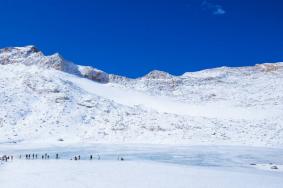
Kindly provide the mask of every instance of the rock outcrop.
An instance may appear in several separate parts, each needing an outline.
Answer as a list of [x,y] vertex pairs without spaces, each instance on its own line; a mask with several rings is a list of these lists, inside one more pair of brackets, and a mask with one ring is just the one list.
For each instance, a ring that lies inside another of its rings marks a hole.
[[11,47],[5,48],[0,50],[0,64],[4,65],[9,64],[15,64],[20,63],[28,66],[35,65],[39,66],[43,68],[50,68],[62,71],[80,76],[85,77],[94,81],[102,83],[107,83],[109,80],[109,75],[106,73],[93,67],[77,65],[71,62],[64,59],[60,54],[56,53],[50,56],[46,56],[34,46],[31,45],[23,47]]

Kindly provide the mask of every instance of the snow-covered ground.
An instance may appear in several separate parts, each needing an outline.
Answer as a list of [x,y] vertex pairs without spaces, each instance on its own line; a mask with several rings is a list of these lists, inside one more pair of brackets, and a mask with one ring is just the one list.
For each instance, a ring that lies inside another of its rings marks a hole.
[[214,144],[283,147],[283,116],[283,89],[282,85],[283,77],[282,64],[274,64],[277,69],[272,72],[264,72],[257,68],[231,68],[211,70],[172,78],[182,81],[174,88],[174,92],[166,87],[173,81],[169,79],[155,79],[147,77],[126,81],[103,83],[97,82],[72,74],[35,65],[27,66],[23,64],[9,64],[1,65],[0,61],[0,143],[19,143],[23,142],[53,144],[57,142],[72,143],[86,142],[91,143],[133,143],[188,144],[192,145],[201,144]]
[[225,67],[184,74],[180,76],[174,76],[161,71],[153,71],[141,78],[132,79],[106,73],[91,67],[80,66],[65,60],[58,54],[46,56],[33,46],[6,48],[0,50],[0,143],[22,143],[55,144],[61,141],[65,144],[86,142],[91,143],[124,143],[187,144],[191,145],[202,144],[213,144],[283,147],[283,104],[283,63],[265,64],[248,67],[231,68]]
[[[196,188],[275,188],[281,188],[283,184],[283,157],[283,149],[273,148],[234,147],[220,146],[189,146],[149,145],[102,145],[51,147],[45,147],[37,148],[33,145],[26,149],[22,146],[15,146],[10,147],[7,145],[2,147],[0,154],[4,154],[14,155],[16,158],[12,161],[0,165],[0,177],[1,187],[17,188],[22,187],[33,188],[46,188],[53,187],[68,188],[72,187],[85,188],[89,187],[106,188],[130,188],[134,187],[141,188],[185,188],[189,187]],[[23,155],[27,153],[36,153],[41,154],[48,153],[50,160],[35,159],[25,160]],[[81,155],[81,161],[69,160],[76,155]],[[118,156],[123,157],[126,161],[117,161]],[[55,153],[59,153],[60,159],[55,160]],[[94,156],[93,160],[89,160],[90,153]],[[22,159],[17,158],[22,153]],[[270,168],[275,165],[277,169]],[[96,157],[100,155],[100,160]]]
[[196,188],[282,188],[283,182],[283,175],[279,174],[240,172],[235,172],[221,169],[192,167],[146,162],[138,162],[98,161],[69,161],[65,160],[59,161],[51,160],[49,161],[16,161],[6,164],[0,168],[0,177],[1,187],[10,188],[18,188],[22,187],[31,188],[48,188],[52,187],[65,188],[77,187],[75,188],[131,188],[187,188],[189,187]]
[[[283,187],[283,63],[261,64],[249,67],[239,67],[235,68],[223,67],[175,76],[161,71],[153,71],[143,77],[134,79],[109,74],[91,67],[80,66],[65,60],[58,54],[46,56],[33,46],[0,49],[0,155],[14,155],[15,159],[6,163],[0,162],[0,187],[15,188],[23,187],[30,188],[58,187],[63,188],[78,187],[119,188],[136,187],[163,188],[167,187],[218,188],[244,188],[242,187],[271,188]],[[51,160],[24,160],[24,155],[34,153],[41,155],[47,152],[50,156]],[[76,155],[81,155],[81,161],[69,160]],[[57,152],[60,156],[60,160],[53,160]],[[125,158],[125,161],[117,161],[118,156]],[[94,160],[87,160],[92,153]]]

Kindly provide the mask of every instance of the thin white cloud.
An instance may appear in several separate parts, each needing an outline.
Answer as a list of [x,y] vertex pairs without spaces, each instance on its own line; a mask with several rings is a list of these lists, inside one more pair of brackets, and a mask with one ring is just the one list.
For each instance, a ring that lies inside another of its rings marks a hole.
[[204,10],[211,11],[212,14],[215,15],[222,15],[226,14],[226,12],[221,5],[216,4],[212,3],[207,0],[204,0],[201,5],[202,6]]
[[226,12],[221,6],[217,6],[216,9],[217,10],[214,10],[213,14],[216,15],[222,15],[226,13]]

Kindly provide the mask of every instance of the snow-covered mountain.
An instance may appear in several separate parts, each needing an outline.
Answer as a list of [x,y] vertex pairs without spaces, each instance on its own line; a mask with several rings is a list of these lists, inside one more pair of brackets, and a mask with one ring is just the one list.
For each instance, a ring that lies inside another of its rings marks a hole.
[[283,147],[283,63],[261,64],[249,67],[230,68],[224,67],[183,74],[179,77],[160,71],[153,71],[143,77],[135,79],[109,74],[92,67],[81,66],[65,60],[58,54],[46,56],[33,46],[5,48],[0,50],[0,143],[13,142],[53,143],[61,142],[66,143],[84,142],[89,143],[158,143],[181,144],[227,144]]

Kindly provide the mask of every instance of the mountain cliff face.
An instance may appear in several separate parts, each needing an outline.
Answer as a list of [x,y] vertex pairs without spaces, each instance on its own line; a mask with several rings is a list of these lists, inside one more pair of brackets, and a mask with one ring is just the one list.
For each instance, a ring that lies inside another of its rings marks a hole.
[[249,67],[242,67],[234,68],[224,67],[183,74],[179,77],[160,71],[153,71],[141,78],[133,79],[106,73],[93,67],[81,66],[65,60],[58,54],[46,56],[33,46],[6,48],[0,50],[0,143],[12,142],[55,143],[62,141],[65,143],[92,142],[117,143],[158,143],[181,144],[227,144],[283,147],[283,63],[261,64]]

